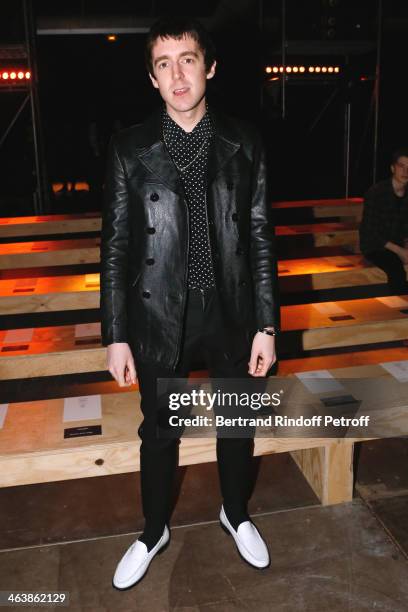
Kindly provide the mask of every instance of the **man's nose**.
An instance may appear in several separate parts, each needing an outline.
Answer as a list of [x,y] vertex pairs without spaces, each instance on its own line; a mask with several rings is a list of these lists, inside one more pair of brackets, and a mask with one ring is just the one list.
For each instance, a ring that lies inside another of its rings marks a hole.
[[180,65],[177,64],[173,66],[173,78],[176,80],[182,77],[183,73]]

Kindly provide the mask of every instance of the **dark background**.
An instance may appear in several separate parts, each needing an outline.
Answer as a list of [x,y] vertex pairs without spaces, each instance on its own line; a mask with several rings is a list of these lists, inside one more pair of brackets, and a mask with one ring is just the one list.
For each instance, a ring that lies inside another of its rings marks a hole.
[[[286,1],[287,64],[339,65],[342,71],[338,77],[314,79],[289,78],[286,84],[286,118],[282,119],[280,81],[270,81],[264,67],[281,62],[281,1],[235,0],[188,1],[74,0],[33,0],[38,27],[53,24],[66,25],[76,19],[88,23],[117,23],[118,18],[142,23],[163,14],[189,14],[202,19],[213,34],[218,52],[218,74],[209,84],[209,99],[230,114],[250,120],[261,128],[268,146],[273,199],[341,197],[345,195],[345,110],[347,101],[351,102],[351,135],[350,196],[361,196],[373,181],[373,95],[378,21],[376,0],[312,0],[300,3],[293,0]],[[116,43],[108,42],[106,34],[88,35],[38,35],[37,42],[40,103],[49,181],[87,178],[89,162],[88,130],[90,122],[95,121],[101,138],[106,145],[116,119],[125,127],[142,120],[159,101],[158,93],[152,88],[144,66],[143,53],[145,34],[119,34]],[[383,1],[378,164],[377,180],[388,175],[390,154],[395,148],[408,143],[406,112],[408,106],[405,61],[408,22],[408,3],[395,0]],[[29,194],[35,189],[30,112],[28,105],[0,150],[0,194]],[[2,0],[0,11],[0,44],[23,42],[24,32],[20,0]],[[0,131],[1,135],[24,97],[24,92],[7,93],[0,89]],[[8,66],[3,60],[0,69]]]

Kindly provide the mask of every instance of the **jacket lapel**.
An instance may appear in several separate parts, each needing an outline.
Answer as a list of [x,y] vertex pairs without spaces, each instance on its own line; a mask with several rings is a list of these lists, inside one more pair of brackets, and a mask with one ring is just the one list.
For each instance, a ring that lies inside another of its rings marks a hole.
[[[159,108],[148,118],[142,126],[141,140],[142,146],[137,149],[136,154],[143,165],[173,192],[184,195],[182,183],[178,172],[162,140],[161,127],[161,109]],[[207,187],[222,169],[237,152],[241,145],[237,140],[235,131],[229,119],[209,109],[215,132],[209,151],[207,178]]]

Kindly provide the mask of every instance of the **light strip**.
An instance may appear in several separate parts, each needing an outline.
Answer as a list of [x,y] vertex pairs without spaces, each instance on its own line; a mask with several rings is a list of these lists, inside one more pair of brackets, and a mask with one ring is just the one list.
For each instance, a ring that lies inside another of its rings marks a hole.
[[315,65],[311,66],[296,65],[292,66],[293,65],[281,66],[275,65],[273,66],[267,66],[264,71],[268,74],[275,74],[284,72],[288,74],[303,74],[307,72],[309,73],[324,74],[340,74],[340,66]]

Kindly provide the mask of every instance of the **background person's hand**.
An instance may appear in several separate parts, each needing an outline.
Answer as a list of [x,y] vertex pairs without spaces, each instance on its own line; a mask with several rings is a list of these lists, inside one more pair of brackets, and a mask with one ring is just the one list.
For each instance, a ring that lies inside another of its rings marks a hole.
[[248,373],[255,377],[266,376],[267,373],[276,360],[275,340],[275,336],[268,335],[261,332],[257,332],[254,337],[252,345],[251,354]]
[[133,356],[128,343],[122,342],[118,342],[108,345],[107,350],[107,369],[120,386],[128,386],[132,384],[136,384],[136,371]]

